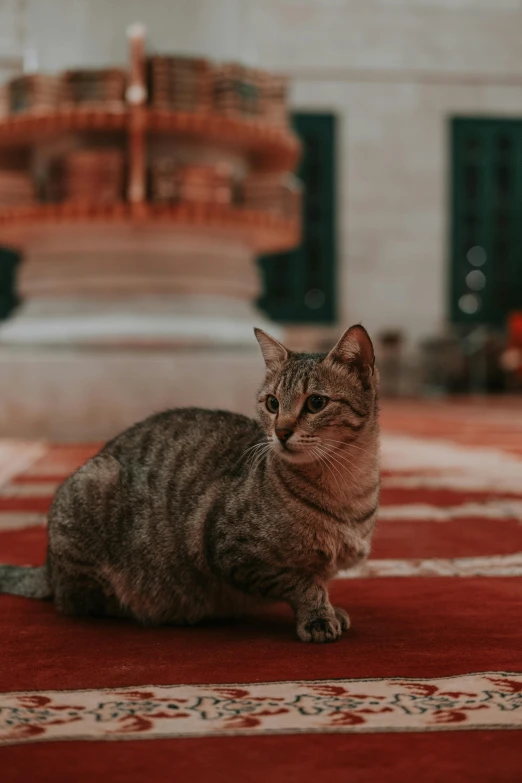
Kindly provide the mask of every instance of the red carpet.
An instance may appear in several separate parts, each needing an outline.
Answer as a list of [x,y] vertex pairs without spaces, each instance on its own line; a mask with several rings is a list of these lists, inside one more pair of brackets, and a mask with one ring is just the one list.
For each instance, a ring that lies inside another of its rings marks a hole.
[[[295,641],[289,609],[278,606],[244,622],[203,626],[190,629],[144,629],[126,622],[70,619],[57,615],[51,605],[0,595],[0,778],[7,783],[22,781],[157,781],[168,777],[181,781],[332,781],[365,781],[520,781],[522,735],[522,669],[522,405],[512,401],[501,404],[400,403],[385,406],[383,413],[383,504],[371,560],[358,574],[346,574],[332,584],[333,601],[349,610],[354,628],[336,645],[308,646]],[[98,446],[46,446],[0,443],[0,472],[5,482],[0,492],[0,562],[39,564],[45,556],[44,516],[55,485]]]

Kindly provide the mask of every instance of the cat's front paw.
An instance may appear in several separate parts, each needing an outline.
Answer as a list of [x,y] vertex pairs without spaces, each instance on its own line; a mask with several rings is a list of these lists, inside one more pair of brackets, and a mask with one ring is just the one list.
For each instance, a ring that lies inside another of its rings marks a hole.
[[334,611],[337,619],[341,626],[342,631],[348,630],[351,625],[350,617],[345,610],[339,607],[334,607]]
[[297,635],[302,642],[327,643],[336,641],[341,637],[342,631],[342,625],[337,616],[332,617],[327,616],[323,617],[317,617],[306,622],[298,624],[297,629]]

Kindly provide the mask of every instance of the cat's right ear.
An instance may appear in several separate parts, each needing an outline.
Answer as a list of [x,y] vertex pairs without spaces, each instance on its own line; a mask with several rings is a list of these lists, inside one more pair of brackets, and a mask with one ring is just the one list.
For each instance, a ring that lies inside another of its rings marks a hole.
[[345,331],[334,347],[329,353],[327,358],[336,362],[359,369],[368,369],[372,375],[374,369],[375,359],[373,345],[368,333],[362,325],[356,324]]
[[283,345],[259,328],[254,328],[255,335],[260,347],[267,369],[272,370],[285,361],[288,357],[288,351]]

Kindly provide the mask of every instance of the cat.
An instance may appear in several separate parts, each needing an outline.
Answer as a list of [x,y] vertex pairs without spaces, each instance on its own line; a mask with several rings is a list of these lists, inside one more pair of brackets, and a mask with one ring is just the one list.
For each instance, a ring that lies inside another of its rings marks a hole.
[[379,502],[378,372],[370,336],[360,324],[348,329],[328,354],[293,353],[260,329],[255,330],[267,371],[257,399],[258,421],[237,414],[193,408],[171,410],[151,416],[114,438],[63,483],[54,496],[48,519],[48,555],[44,567],[0,566],[0,592],[53,600],[64,614],[130,617],[144,624],[190,625],[205,619],[243,614],[266,601],[286,601],[294,611],[297,635],[302,642],[333,642],[351,625],[346,610],[331,605],[326,585],[338,571],[361,563],[368,555]]

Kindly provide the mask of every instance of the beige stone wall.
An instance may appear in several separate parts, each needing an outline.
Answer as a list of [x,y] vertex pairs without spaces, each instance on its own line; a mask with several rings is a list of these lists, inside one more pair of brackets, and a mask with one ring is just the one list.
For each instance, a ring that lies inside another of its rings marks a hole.
[[338,177],[339,199],[339,299],[341,320],[346,324],[360,319],[373,331],[401,327],[412,343],[444,328],[448,303],[448,244],[450,208],[449,118],[459,115],[522,115],[522,2],[518,0],[313,0],[268,0],[252,10],[251,24],[256,32],[258,60],[287,72],[293,79],[293,106],[306,110],[334,111],[339,119]]
[[502,76],[508,73],[522,75],[522,63],[520,55],[520,31],[522,23],[522,3],[518,0],[267,0],[250,5],[260,58],[287,69],[368,69],[374,72],[386,69],[403,69],[452,75],[458,72]]
[[9,78],[19,68],[21,55],[22,42],[24,35],[24,15],[20,13],[21,9],[21,5],[19,0],[0,0],[0,84]]
[[413,342],[444,327],[447,303],[447,282],[449,155],[449,119],[456,115],[522,115],[522,0],[262,0],[26,0],[25,28],[20,23],[17,0],[0,0],[0,52],[11,50],[19,29],[26,29],[26,44],[36,47],[41,67],[55,69],[80,63],[119,62],[125,58],[124,28],[132,21],[141,20],[148,26],[150,48],[208,54],[216,58],[242,58],[252,63],[285,71],[293,78],[292,98],[295,108],[333,111],[339,116],[339,299],[342,324],[361,319],[372,330],[401,327]]
[[412,342],[444,328],[448,304],[450,149],[450,117],[458,115],[522,115],[522,86],[497,87],[490,85],[367,82],[311,81],[300,80],[294,87],[295,106],[336,111],[339,117],[339,259],[340,265],[339,290],[340,315],[343,323],[361,320],[373,331],[401,327]]

